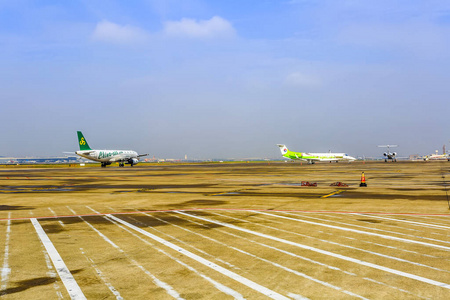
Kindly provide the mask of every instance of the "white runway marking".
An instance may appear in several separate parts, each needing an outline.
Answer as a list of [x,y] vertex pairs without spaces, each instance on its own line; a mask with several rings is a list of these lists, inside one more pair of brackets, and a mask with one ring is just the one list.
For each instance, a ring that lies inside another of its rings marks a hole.
[[401,292],[413,295],[416,298],[418,298],[432,300],[429,298],[424,297],[417,295],[415,295],[408,291],[397,287],[393,286],[387,284],[370,278],[364,277],[363,279],[385,286],[395,289]]
[[[40,245],[42,249],[42,251],[44,255],[45,260],[48,270],[47,275],[51,278],[57,278],[57,273],[53,270],[53,266],[50,260],[49,256],[42,243]],[[58,281],[55,280],[54,284],[54,288],[57,295],[58,299],[63,299],[63,296],[59,289]]]
[[59,275],[71,298],[76,300],[81,299],[86,299],[86,298],[72,275],[59,254],[54,246],[43,229],[39,223],[35,218],[31,218],[30,220],[34,227],[39,237],[51,259]]
[[[265,259],[257,256],[248,252],[232,246],[224,244],[222,242],[214,240],[215,239],[207,238],[216,242],[239,252],[273,265],[284,270],[304,278],[315,282],[330,288],[340,291],[344,293],[358,298],[367,299],[359,295],[343,289],[339,287],[329,283],[310,276],[292,269],[286,267],[274,262]],[[244,237],[240,236],[218,229],[216,229],[217,231],[227,235],[233,236],[235,238],[240,239],[280,252],[284,254],[304,260],[333,270],[342,272],[348,275],[355,276],[357,274],[350,273],[343,270],[342,269],[325,264],[319,262],[284,250],[268,245],[248,239]],[[209,227],[205,225],[191,220],[185,220],[207,228]]]
[[384,219],[393,221],[404,222],[412,224],[416,226],[418,226],[423,227],[423,226],[427,227],[431,227],[448,230],[450,228],[449,226],[433,225],[435,224],[426,223],[411,221],[406,220],[389,218],[378,216],[366,214],[363,214],[355,213],[355,215],[359,215],[364,216],[381,219]]
[[[78,218],[80,218],[89,226],[101,237],[108,243],[122,253],[136,266],[147,274],[157,286],[163,289],[171,296],[176,299],[182,299],[177,291],[176,291],[168,284],[162,281],[155,276],[150,272],[141,266],[138,262],[127,255],[122,249],[106,236],[81,217]],[[73,211],[69,206],[68,208],[73,212]]]
[[295,300],[308,300],[310,299],[303,296],[292,293],[290,293],[287,295]]
[[343,255],[337,254],[324,250],[304,245],[294,242],[254,231],[226,223],[190,214],[180,211],[175,211],[175,212],[186,216],[195,218],[214,223],[230,228],[255,235],[273,240],[290,245],[309,250],[326,255],[355,263],[366,266],[383,271],[398,275],[404,277],[416,280],[429,284],[448,289],[450,289],[450,284],[440,282],[412,274],[396,270],[360,260],[349,257]]
[[[404,224],[396,225],[391,223],[387,223],[379,224],[385,227],[393,228],[402,231],[409,231],[413,233],[407,234],[402,232],[392,231],[388,230],[388,231],[377,229],[373,227],[370,227],[371,230],[379,230],[383,232],[393,233],[412,237],[426,239],[428,239],[423,236],[428,234],[437,236],[441,238],[450,236],[446,234],[448,230],[445,229],[440,226],[433,226],[436,224],[426,223],[421,223],[425,225],[419,225],[420,222],[413,222],[414,224],[410,223],[413,221],[408,221],[403,219],[385,218],[370,214],[366,213],[349,213],[348,215],[351,215],[378,218],[396,222],[395,221],[405,222],[412,224],[410,227],[400,226]],[[329,220],[328,218],[343,220],[343,218],[336,215],[326,215],[327,219],[318,219],[328,222],[335,222],[339,224],[343,224],[349,226],[356,226],[362,228],[368,228],[365,226],[358,226],[354,224],[349,224],[341,222]],[[434,232],[424,231],[424,228],[428,229],[427,227],[434,229],[440,230],[442,232]],[[440,239],[431,239],[431,240],[446,243],[450,243]],[[347,215],[346,222],[349,220]],[[420,228],[414,228],[414,226],[418,227]],[[357,220],[351,220],[354,221],[359,221]],[[430,226],[426,226],[426,224]]]
[[[206,280],[213,284],[214,287],[222,292],[231,296],[235,299],[242,300],[246,299],[241,295],[241,294],[234,290],[222,284],[203,274],[192,267],[186,264],[180,260],[174,257],[168,253],[156,247],[152,244],[133,233],[124,228],[128,232],[129,232],[134,236],[138,238],[145,243],[146,243],[153,247],[160,252],[164,254],[176,262],[180,264],[196,274]],[[123,226],[119,224],[118,225],[115,221],[111,220],[113,222],[119,226],[119,227],[123,228]],[[145,226],[146,224],[139,222],[133,218],[132,219]]]
[[[55,217],[57,217],[56,213],[49,207],[50,208],[48,208]],[[58,221],[62,227],[65,227],[64,223],[60,220],[58,220]]]
[[84,255],[87,260],[95,270],[99,277],[114,295],[115,296],[117,300],[123,300],[123,298],[117,290],[112,285],[112,284],[108,282],[106,277],[105,277],[101,271],[97,266],[94,261],[87,256],[83,249],[84,248],[80,248],[81,253]]
[[[431,269],[442,272],[450,273],[450,271],[430,266],[415,262],[388,255],[359,248],[352,246],[347,245],[318,238],[302,234],[273,227],[267,225],[257,224],[263,227],[268,228],[279,231],[297,235],[300,236],[317,240],[322,242],[331,244],[364,252],[374,255],[402,262],[411,264],[422,267]],[[328,232],[322,232],[328,235],[333,236],[333,234]],[[228,218],[244,221],[236,218],[228,216]],[[360,239],[348,238],[348,239],[361,241]],[[216,213],[214,214],[218,215],[223,216],[223,215]],[[250,222],[248,223],[255,224],[248,221],[244,222]],[[382,246],[386,245],[376,244]],[[371,242],[366,242],[369,243]],[[370,243],[373,244],[375,243]]]
[[[395,231],[379,229],[374,227],[370,227],[347,223],[336,221],[326,219],[322,219],[309,216],[295,214],[287,212],[281,212],[281,213],[295,216],[304,218],[308,218],[318,220],[324,222],[331,222],[336,223],[347,226],[360,228],[374,230],[372,231],[377,231],[391,234],[395,234],[404,236],[409,237],[421,239],[428,240],[435,242],[450,244],[450,242],[448,241],[438,239],[430,238],[423,236],[415,234],[415,235],[399,232]],[[416,232],[420,232],[417,230],[396,226],[395,227],[404,229],[408,230],[412,230]],[[327,215],[327,217],[337,218],[336,217],[336,216]],[[432,245],[436,245],[434,244],[429,244]],[[393,225],[388,225],[391,226]],[[410,240],[413,241],[415,240]],[[441,246],[444,247],[446,246]]]
[[394,240],[409,243],[419,244],[422,245],[442,249],[450,252],[450,247],[434,244],[413,240],[407,239],[375,233],[359,230],[337,226],[320,223],[305,220],[294,218],[278,215],[268,213],[260,211],[252,211],[255,213],[259,213],[270,216],[280,218],[301,222],[314,225],[322,226],[335,229],[351,232],[368,235],[380,237],[386,239]]
[[[219,229],[215,229],[223,233],[228,234],[248,241],[257,244],[289,255],[295,257],[305,260],[310,261],[310,262],[328,267],[328,268],[343,272],[345,274],[353,276],[358,276],[357,274],[351,273],[336,267],[330,266],[298,255],[267,245],[258,242],[226,232]],[[213,213],[220,216],[226,217],[243,222],[247,222],[252,224],[256,224],[263,227],[278,231],[296,235],[321,241],[327,243],[337,244],[344,247],[347,245],[343,245],[326,240],[321,239],[306,235],[290,231],[277,228],[271,226],[254,223],[240,219],[229,216],[227,216],[217,213]],[[369,281],[379,284],[410,294],[418,298],[423,298],[422,296],[416,295],[412,293],[384,283],[373,280]],[[326,234],[332,235],[331,233],[322,232]],[[364,280],[370,280],[365,278],[361,278]],[[202,224],[200,223],[194,222],[197,224]],[[256,219],[262,219],[261,217]]]
[[[342,238],[352,240],[356,240],[359,242],[370,244],[385,248],[393,249],[399,252],[403,252],[410,253],[420,256],[435,258],[440,258],[442,257],[426,254],[422,252],[413,251],[384,244],[377,243],[370,241],[364,240],[359,238],[355,238],[346,236],[342,236],[339,238]],[[328,233],[330,232],[319,231],[317,231],[326,234],[336,236],[333,234]],[[328,217],[336,218],[335,216],[325,215]],[[357,227],[364,228],[366,227],[359,226]],[[339,223],[343,224],[344,223],[338,222]],[[352,226],[356,226],[354,225],[349,225]],[[331,221],[334,222],[336,221]]]
[[[9,257],[9,244],[10,240],[11,224],[11,219],[10,221],[11,216],[11,212],[8,213],[8,218],[6,232],[5,244],[4,255],[3,265],[1,273],[1,290],[4,291],[6,290],[7,285],[9,277],[9,275],[11,271],[9,267],[9,261],[8,263]],[[6,295],[6,292],[3,292],[0,295]]]
[[[168,236],[172,239],[176,240],[179,242],[188,246],[205,255],[212,257],[216,260],[222,263],[227,265],[232,268],[239,270],[241,269],[237,267],[232,264],[210,254],[196,247],[176,238],[170,235],[158,230],[154,228],[151,228],[159,232]],[[154,218],[162,222],[170,225],[193,234],[214,242],[218,242],[217,241],[204,235],[200,234],[188,229],[178,225],[169,222],[159,218],[151,215],[147,213],[144,213],[144,215]],[[222,244],[226,247],[228,247],[228,245]]]
[[154,240],[178,252],[179,253],[189,257],[206,266],[212,269],[253,289],[273,299],[281,299],[286,300],[290,298],[284,296],[258,284],[246,278],[241,276],[218,265],[201,257],[182,248],[176,245],[135,226],[112,215],[107,215],[107,216],[124,225]]

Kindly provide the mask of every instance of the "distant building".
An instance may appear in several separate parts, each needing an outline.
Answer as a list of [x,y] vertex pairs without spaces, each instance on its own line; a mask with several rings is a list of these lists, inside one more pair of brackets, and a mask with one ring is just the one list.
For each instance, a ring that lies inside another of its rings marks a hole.
[[72,157],[21,157],[23,158],[17,157],[0,157],[0,164],[47,164],[68,163],[75,163],[79,162],[79,158],[74,156]]

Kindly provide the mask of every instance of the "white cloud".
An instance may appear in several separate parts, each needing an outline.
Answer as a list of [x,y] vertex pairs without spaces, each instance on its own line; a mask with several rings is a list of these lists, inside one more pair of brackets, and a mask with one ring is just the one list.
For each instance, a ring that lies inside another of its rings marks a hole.
[[194,19],[183,18],[179,21],[171,21],[165,22],[165,26],[164,31],[167,35],[184,37],[201,38],[227,37],[231,37],[235,35],[235,30],[230,22],[218,16],[214,16],[209,20],[200,20],[198,21]]
[[317,78],[313,76],[308,76],[304,74],[298,72],[294,72],[290,74],[285,78],[285,84],[292,86],[314,87],[320,85],[320,80]]
[[143,41],[148,37],[145,31],[139,28],[128,25],[123,26],[105,20],[98,23],[92,35],[92,39],[99,41],[115,43],[123,44],[134,43]]

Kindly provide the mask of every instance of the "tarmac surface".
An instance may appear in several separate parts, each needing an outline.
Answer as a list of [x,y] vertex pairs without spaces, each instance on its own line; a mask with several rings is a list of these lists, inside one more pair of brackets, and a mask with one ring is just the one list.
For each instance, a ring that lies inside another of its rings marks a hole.
[[[0,298],[5,299],[284,299],[450,299],[450,214],[448,198],[450,162],[363,162],[308,165],[304,163],[267,162],[259,163],[140,165],[133,167],[56,167],[50,168],[0,167],[0,253],[1,275]],[[365,175],[368,187],[359,187],[362,171]],[[317,186],[302,186],[302,182],[317,183]]]

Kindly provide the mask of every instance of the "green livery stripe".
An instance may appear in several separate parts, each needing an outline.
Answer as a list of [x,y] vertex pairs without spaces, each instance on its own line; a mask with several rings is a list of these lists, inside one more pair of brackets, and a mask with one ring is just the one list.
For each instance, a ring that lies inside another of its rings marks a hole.
[[293,152],[288,150],[283,156],[291,159],[304,158],[306,157],[303,157],[303,153],[297,152]]

